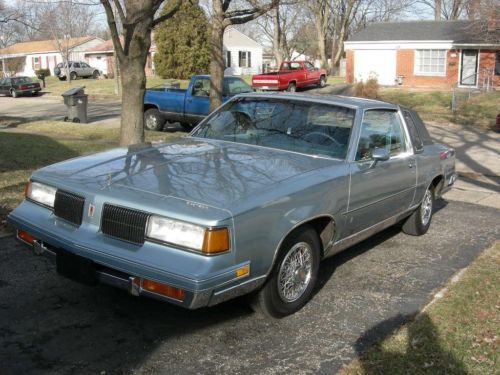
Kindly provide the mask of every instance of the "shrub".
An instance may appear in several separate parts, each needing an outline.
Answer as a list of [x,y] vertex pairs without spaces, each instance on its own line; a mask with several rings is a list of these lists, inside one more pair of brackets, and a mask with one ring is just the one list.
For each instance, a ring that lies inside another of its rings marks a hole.
[[46,78],[47,77],[51,75],[50,69],[46,68],[47,69],[40,69],[35,71],[36,76],[41,75],[39,74],[43,74]]
[[354,86],[354,95],[359,97],[374,98],[379,98],[379,86],[378,81],[376,77],[370,76],[366,82],[362,80],[358,81]]

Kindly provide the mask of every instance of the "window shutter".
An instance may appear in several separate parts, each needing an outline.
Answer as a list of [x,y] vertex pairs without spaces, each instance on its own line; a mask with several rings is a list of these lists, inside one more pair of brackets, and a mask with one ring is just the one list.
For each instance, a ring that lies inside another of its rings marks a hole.
[[251,63],[251,52],[246,52],[248,53],[247,60],[247,67],[251,67],[252,66]]
[[242,51],[237,52],[239,53],[239,67],[242,67],[243,53]]
[[229,51],[226,51],[226,67],[231,67],[231,51],[227,50]]

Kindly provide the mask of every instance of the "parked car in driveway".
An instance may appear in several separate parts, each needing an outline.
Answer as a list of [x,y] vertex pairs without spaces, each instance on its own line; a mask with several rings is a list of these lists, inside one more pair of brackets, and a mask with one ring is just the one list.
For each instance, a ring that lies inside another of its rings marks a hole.
[[[161,86],[159,87],[147,89],[144,98],[144,121],[146,129],[151,130],[162,130],[167,122],[172,123],[179,122],[185,128],[190,130],[204,118],[209,114],[209,101],[210,79],[209,75],[194,75],[189,82],[187,89],[174,88]],[[245,81],[238,77],[226,76],[224,79],[224,88],[222,100],[225,101],[235,95],[243,93],[252,92],[252,89]]]
[[[92,67],[85,62],[81,61],[77,62],[69,61],[69,74],[72,81],[80,77],[83,78],[92,78],[96,79],[100,76],[101,72],[96,68]],[[67,70],[65,64],[59,63],[54,69],[54,75],[58,77],[60,81],[61,80],[67,80]]]
[[252,87],[258,91],[281,91],[285,90],[291,92],[295,92],[297,88],[300,88],[315,85],[322,87],[326,86],[327,74],[326,70],[315,68],[310,62],[304,61],[283,61],[278,71],[255,75],[252,76]]
[[411,235],[425,235],[431,223],[435,199],[452,187],[456,177],[454,150],[431,140],[419,116],[412,110],[379,101],[356,98],[251,93],[236,96],[202,121],[188,137],[166,143],[135,145],[73,159],[39,169],[32,174],[26,189],[26,199],[9,215],[8,220],[17,230],[17,237],[34,248],[35,253],[55,257],[57,272],[89,284],[102,282],[123,288],[133,295],[149,296],[191,309],[214,305],[248,293],[252,306],[273,317],[282,317],[297,311],[311,298],[321,261],[400,221],[403,231]]
[[41,90],[40,84],[37,82],[33,82],[31,78],[27,77],[9,77],[7,78],[0,79],[0,94],[5,95],[9,95],[15,98],[19,97],[19,96],[28,94],[33,96],[38,94]]

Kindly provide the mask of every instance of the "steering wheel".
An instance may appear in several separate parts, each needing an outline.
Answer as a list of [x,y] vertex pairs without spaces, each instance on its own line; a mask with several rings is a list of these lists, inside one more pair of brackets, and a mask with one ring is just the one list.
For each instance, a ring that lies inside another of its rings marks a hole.
[[304,139],[308,138],[310,136],[315,135],[319,135],[329,139],[338,147],[340,147],[343,145],[340,143],[334,138],[328,134],[322,132],[316,131],[314,131],[309,133],[304,136]]

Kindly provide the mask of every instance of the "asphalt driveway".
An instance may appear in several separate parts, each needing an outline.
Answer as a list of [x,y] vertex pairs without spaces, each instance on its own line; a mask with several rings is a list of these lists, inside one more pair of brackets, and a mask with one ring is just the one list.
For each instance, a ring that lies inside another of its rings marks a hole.
[[212,308],[190,311],[151,300],[133,297],[107,286],[87,287],[58,276],[50,262],[35,255],[11,237],[0,239],[0,372],[4,374],[63,374],[69,373],[84,374],[161,373],[248,374],[308,373],[331,374],[378,338],[400,324],[426,304],[433,292],[458,270],[468,265],[481,251],[499,237],[500,210],[465,203],[440,201],[429,232],[423,237],[406,236],[394,227],[324,262],[320,272],[320,285],[311,302],[297,314],[281,320],[267,320],[253,313],[241,300],[231,301]]

